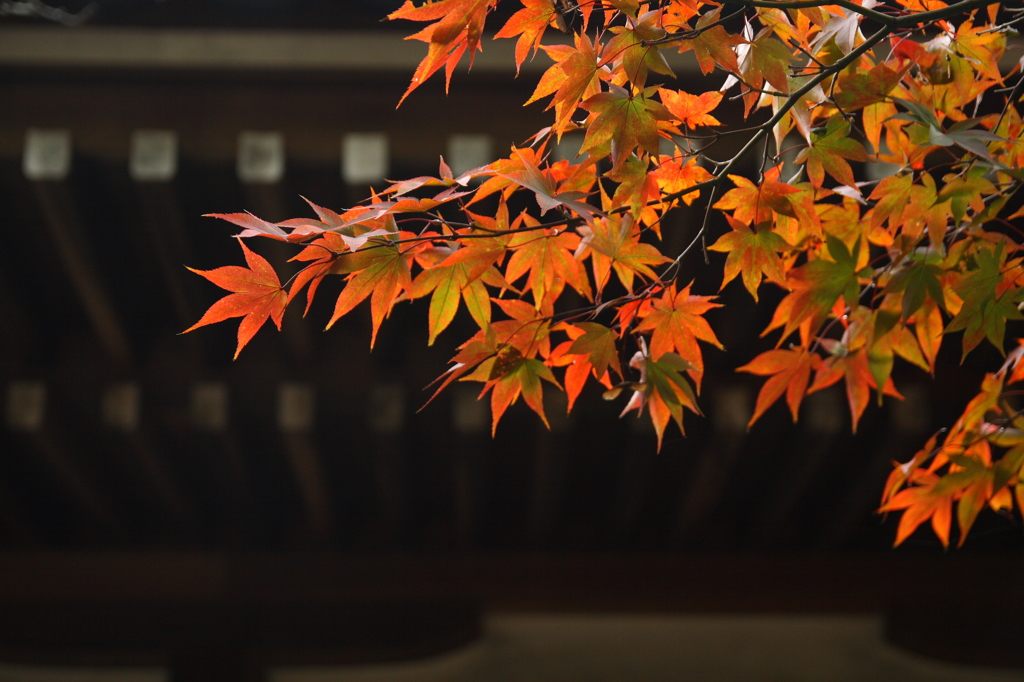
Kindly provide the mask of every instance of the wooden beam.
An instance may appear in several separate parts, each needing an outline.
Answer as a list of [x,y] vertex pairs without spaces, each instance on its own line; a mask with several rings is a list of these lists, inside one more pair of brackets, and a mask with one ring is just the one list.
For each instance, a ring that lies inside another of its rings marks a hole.
[[867,461],[857,477],[846,487],[842,498],[822,532],[818,545],[821,549],[829,550],[841,547],[854,531],[863,525],[865,518],[870,517],[880,505],[880,495],[887,477],[892,470],[894,461],[905,461],[924,444],[932,427],[931,400],[934,393],[931,387],[911,384],[901,388],[905,400],[889,402],[889,424],[886,430],[888,437],[874,451],[865,453]]
[[57,479],[59,484],[72,498],[77,506],[86,512],[99,527],[95,528],[83,523],[83,535],[90,540],[106,538],[121,535],[121,525],[113,509],[92,480],[78,465],[78,459],[65,444],[68,439],[57,435],[46,430],[27,435],[28,449],[41,458],[47,468]]
[[134,382],[124,382],[108,386],[102,397],[101,406],[102,421],[107,429],[117,434],[118,444],[115,449],[129,453],[131,464],[137,466],[165,515],[178,532],[184,531],[194,519],[185,497],[164,463],[153,447],[141,419],[142,412],[140,387]]
[[48,402],[46,386],[41,382],[14,382],[8,386],[6,425],[23,443],[22,449],[41,459],[51,476],[55,476],[60,487],[73,498],[74,502],[97,522],[104,534],[116,534],[120,529],[114,512],[92,481],[80,468],[75,457],[64,444],[69,440],[62,436],[60,426],[62,420],[54,415]]
[[767,495],[763,509],[754,515],[753,540],[755,547],[764,548],[784,546],[793,539],[786,536],[792,516],[798,513],[798,504],[830,456],[835,456],[848,425],[843,417],[846,410],[844,401],[837,387],[807,396],[803,402],[802,431],[787,448],[787,459],[785,464],[779,464],[785,470],[781,477],[781,485]]
[[278,425],[303,503],[308,526],[309,540],[317,544],[331,544],[333,535],[333,515],[328,486],[320,462],[320,454],[311,434],[315,419],[315,397],[311,385],[296,383],[280,384],[278,391]]
[[[192,261],[190,245],[173,181],[177,172],[178,150],[177,134],[170,130],[136,130],[132,132],[129,159],[129,174],[134,182],[142,219],[150,246],[156,258],[161,275],[182,329],[188,328],[198,319],[194,293],[188,284],[194,281],[185,277],[184,263]],[[189,336],[189,342],[198,343]]]
[[367,418],[373,445],[371,450],[376,488],[377,508],[380,523],[377,536],[371,539],[371,544],[382,548],[392,546],[404,534],[408,496],[406,488],[407,474],[402,442],[402,433],[405,427],[406,417],[405,390],[402,385],[395,383],[378,383],[370,386]]
[[[423,46],[405,39],[406,33],[395,31],[315,31],[148,29],[81,27],[71,31],[45,27],[0,28],[0,66],[129,69],[200,69],[392,72],[412,73],[425,54]],[[487,49],[475,56],[473,73],[515,72],[514,41],[495,41],[485,38]],[[675,50],[665,50],[664,55],[677,74],[697,72],[697,63],[690,53],[680,54]],[[542,54],[536,59],[523,62],[521,71],[538,73],[548,68],[552,62]],[[562,42],[571,43],[570,36],[564,36]],[[548,42],[558,40],[549,34]]]
[[254,538],[255,532],[253,521],[256,515],[256,505],[248,468],[237,438],[230,424],[229,394],[226,384],[219,382],[201,382],[192,386],[189,401],[189,410],[192,440],[196,449],[207,454],[211,460],[220,462],[223,467],[224,493],[228,500],[230,542],[243,545]]
[[712,393],[709,414],[715,433],[701,450],[695,469],[682,490],[672,533],[674,543],[686,545],[698,534],[709,514],[714,511],[729,483],[746,439],[746,422],[750,413],[752,395],[745,386],[720,386]]
[[949,594],[948,585],[957,585],[956,601],[1020,605],[1021,594],[1006,590],[1024,573],[1024,556],[1020,552],[969,555],[875,552],[850,553],[629,555],[602,553],[532,553],[362,554],[309,553],[289,554],[254,554],[172,551],[132,552],[7,552],[0,553],[0,607],[16,606],[123,604],[317,604],[321,605],[430,602],[477,603],[489,611],[519,612],[698,613],[883,613],[890,604],[910,600],[934,601],[936,594]]
[[23,164],[24,173],[32,183],[34,195],[51,238],[52,245],[58,254],[99,339],[105,350],[116,363],[131,364],[132,351],[115,307],[101,282],[93,257],[82,236],[82,228],[74,201],[65,181],[69,174],[71,165],[71,138],[69,132],[62,130],[30,130],[26,136]]

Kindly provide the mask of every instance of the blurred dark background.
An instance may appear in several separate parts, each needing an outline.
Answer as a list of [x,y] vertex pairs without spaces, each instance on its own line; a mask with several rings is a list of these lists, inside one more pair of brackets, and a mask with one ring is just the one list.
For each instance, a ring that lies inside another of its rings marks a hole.
[[[748,432],[745,428],[761,381],[733,371],[775,342],[758,338],[780,296],[766,286],[759,306],[735,282],[720,294],[725,307],[706,315],[729,353],[705,346],[704,419],[687,415],[686,438],[670,429],[660,455],[647,420],[615,419],[620,407],[587,390],[568,419],[558,393],[545,395],[553,423],[550,432],[521,404],[510,409],[491,440],[488,414],[472,387],[455,386],[421,411],[429,384],[473,328],[464,312],[432,348],[426,345],[426,301],[397,305],[371,353],[366,305],[323,333],[340,282],[326,283],[307,318],[290,309],[282,333],[265,328],[234,362],[235,322],[181,335],[221,293],[189,271],[242,262],[231,226],[201,215],[248,210],[271,221],[312,214],[301,197],[338,210],[394,179],[436,173],[439,154],[455,165],[495,159],[548,123],[542,104],[522,108],[546,62],[542,55],[515,79],[510,42],[487,43],[472,72],[457,72],[449,96],[436,78],[395,109],[424,46],[400,40],[417,27],[380,23],[398,0],[96,0],[66,1],[58,11],[39,2],[0,2],[0,190],[4,244],[0,251],[0,385],[5,395],[0,462],[0,660],[47,664],[160,665],[179,679],[258,679],[270,664],[389,662],[445,651],[482,637],[489,613],[864,615],[879,619],[890,641],[926,655],[962,663],[1021,666],[1024,551],[1020,520],[983,512],[964,548],[946,553],[927,528],[893,551],[896,521],[874,513],[893,460],[907,460],[935,430],[953,422],[999,354],[986,347],[959,366],[959,341],[946,342],[934,379],[911,367],[897,368],[896,383],[908,400],[870,406],[853,435],[841,387],[807,397],[797,425],[779,404]],[[686,262],[695,293],[717,294],[723,258],[715,252]],[[666,252],[683,249],[703,216],[679,210],[665,228]],[[720,86],[677,57],[680,87],[697,92]],[[287,274],[289,246],[259,242],[253,246]],[[720,118],[738,122],[742,111],[727,108]]]

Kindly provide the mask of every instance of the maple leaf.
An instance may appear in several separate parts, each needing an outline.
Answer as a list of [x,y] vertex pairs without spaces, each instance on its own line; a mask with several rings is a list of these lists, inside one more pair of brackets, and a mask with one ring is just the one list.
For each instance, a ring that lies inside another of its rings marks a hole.
[[[526,274],[527,280],[522,291],[532,291],[536,309],[546,309],[560,293],[562,284],[567,282],[588,299],[592,297],[588,279],[582,265],[572,254],[579,245],[581,237],[572,233],[548,229],[541,231],[517,233],[509,242],[509,248],[514,251],[506,267],[505,276],[512,284]],[[528,218],[526,224],[531,224]]]
[[521,0],[524,7],[512,15],[500,31],[496,34],[495,38],[510,38],[518,36],[515,53],[517,75],[521,66],[532,48],[535,56],[544,33],[549,25],[553,26],[561,19],[561,15],[553,0]]
[[[848,11],[839,16],[834,16],[829,19],[810,46],[810,51],[816,53],[822,49],[832,39],[842,55],[848,54],[854,49],[855,41],[862,15],[853,11]],[[876,4],[875,0],[863,0],[862,6],[867,9],[873,8]]]
[[[858,423],[870,401],[870,392],[879,388],[873,371],[871,353],[866,349],[862,348],[854,351],[845,350],[829,358],[819,365],[815,380],[808,393],[816,392],[835,384],[841,379],[845,379],[845,389],[851,416],[852,431],[856,433]],[[886,377],[881,393],[901,398],[890,379]]]
[[783,264],[777,253],[791,248],[787,242],[772,231],[770,223],[762,223],[753,232],[743,223],[729,216],[725,216],[734,230],[719,238],[709,249],[714,251],[727,252],[727,256],[721,289],[739,274],[742,274],[743,284],[757,302],[758,290],[763,276],[784,288],[787,287]]
[[[536,153],[531,150],[513,148],[512,153],[508,160],[493,164],[495,173],[499,178],[507,180],[533,191],[542,214],[556,207],[565,206],[570,208],[586,219],[592,219],[594,215],[603,215],[599,210],[583,201],[586,197],[586,193],[572,189],[569,183],[558,184],[550,169],[546,172],[541,170],[537,164]],[[484,196],[482,186],[475,200]]]
[[234,236],[242,238],[257,236],[263,236],[283,240],[287,239],[288,233],[278,225],[263,220],[249,213],[235,213],[233,214],[204,214],[204,217],[212,217],[225,220],[243,228],[242,232]]
[[548,108],[555,107],[555,121],[553,128],[559,138],[569,125],[572,114],[576,111],[581,100],[600,93],[600,73],[599,61],[601,46],[599,41],[591,42],[586,35],[576,35],[575,40],[575,48],[563,45],[541,46],[556,63],[546,71],[540,80],[533,94],[527,101],[524,106],[549,95],[555,94]]
[[821,357],[801,348],[792,350],[770,350],[762,353],[749,363],[735,370],[762,376],[770,376],[759,392],[754,413],[747,426],[749,428],[758,420],[761,415],[785,393],[787,402],[794,422],[798,421],[799,408],[807,389],[811,371],[821,366]]
[[843,111],[850,112],[884,101],[911,67],[913,63],[908,63],[898,70],[891,69],[887,64],[880,64],[864,72],[846,73],[840,74],[838,81],[838,90],[834,95],[836,103]]
[[993,250],[981,248],[974,255],[974,262],[977,267],[966,275],[956,289],[963,299],[963,303],[958,313],[948,326],[945,332],[964,331],[962,359],[986,337],[1002,353],[1005,332],[1006,319],[1024,319],[1024,315],[1018,309],[1018,304],[1024,301],[1024,288],[1018,288],[1003,292],[997,291],[1004,278],[1003,269],[1006,257],[1004,241],[1000,241]]
[[[861,244],[858,240],[852,253],[840,239],[828,233],[827,238],[827,250],[832,259],[820,258],[792,270],[788,274],[787,281],[792,290],[777,310],[787,310],[784,322],[785,328],[782,338],[786,338],[806,320],[810,320],[810,327],[815,328],[823,321],[839,298],[843,296],[848,306],[855,306],[860,294],[859,277],[869,276],[872,272],[871,267],[857,268]],[[780,325],[774,318],[766,333]]]
[[851,126],[841,115],[834,115],[827,123],[824,135],[812,135],[811,145],[800,153],[795,160],[799,163],[806,162],[808,177],[813,187],[821,187],[826,171],[841,184],[851,187],[856,185],[852,170],[846,159],[861,162],[868,161],[868,154],[860,143],[848,137]]
[[664,194],[673,195],[680,195],[683,202],[690,206],[699,196],[699,190],[687,193],[683,193],[695,185],[712,180],[713,176],[704,168],[699,165],[695,157],[685,159],[677,148],[673,156],[661,155],[659,167],[649,174],[657,183]]
[[911,476],[915,485],[900,492],[878,510],[882,512],[905,510],[900,519],[894,546],[897,546],[907,539],[919,525],[930,519],[933,530],[945,547],[948,547],[950,526],[952,521],[952,497],[939,487],[940,477],[933,473],[915,470]]
[[746,178],[736,175],[727,176],[738,186],[725,194],[713,207],[723,210],[734,210],[733,217],[741,223],[748,225],[752,222],[758,224],[772,221],[775,213],[796,217],[793,204],[788,196],[799,192],[798,188],[778,181],[780,169],[774,168],[767,172],[762,183],[758,186]]
[[664,27],[668,30],[688,30],[687,22],[693,17],[699,14],[700,5],[703,4],[700,0],[671,0],[669,4],[665,9]]
[[277,328],[281,329],[281,323],[288,298],[275,272],[266,259],[253,252],[239,239],[248,267],[226,266],[207,271],[188,268],[192,272],[199,274],[223,289],[232,292],[212,305],[198,322],[182,333],[187,333],[197,328],[235,317],[243,317],[238,330],[238,344],[234,356],[235,360],[243,348],[268,319],[272,319]]
[[646,405],[658,439],[657,449],[660,453],[664,432],[670,418],[674,420],[683,435],[683,406],[697,414],[701,414],[693,390],[681,373],[688,371],[692,373],[695,368],[674,352],[663,353],[657,360],[643,354],[643,349],[635,355],[630,365],[641,370],[641,380],[634,385],[634,393],[621,414],[622,416],[635,409],[640,415]]
[[[343,241],[341,233],[331,232],[325,232],[317,239],[309,243],[305,249],[291,259],[291,261],[307,262],[312,261],[312,263],[296,274],[289,289],[288,304],[308,285],[307,296],[307,302],[304,314],[307,314],[320,284],[325,276],[329,274],[340,274],[339,263],[347,249],[347,244]],[[345,266],[351,265],[353,258],[345,258]]]
[[938,306],[933,302],[928,302],[916,313],[911,320],[914,324],[915,336],[925,358],[929,363],[928,371],[934,375],[935,363],[942,341],[944,325],[941,313]]
[[792,55],[783,43],[773,36],[772,28],[766,28],[761,30],[749,44],[745,58],[740,65],[740,71],[748,85],[755,89],[760,89],[765,81],[772,85],[776,90],[782,93],[789,93],[789,86],[787,72]]
[[585,235],[576,254],[584,253],[584,249],[589,250],[593,268],[596,288],[599,294],[609,282],[611,269],[615,272],[625,288],[632,294],[634,276],[639,275],[654,281],[658,277],[650,266],[669,262],[668,258],[652,245],[641,243],[639,226],[635,223],[632,212],[619,216],[612,216],[596,219],[592,226],[582,226],[577,230]]
[[945,307],[941,278],[944,274],[944,270],[935,263],[936,255],[929,259],[911,260],[910,264],[894,273],[886,286],[886,291],[896,293],[903,293],[901,309],[903,321],[907,320],[918,310],[923,306],[928,298],[941,307]]
[[617,337],[612,330],[597,323],[585,322],[576,325],[562,324],[556,327],[569,335],[570,340],[563,343],[553,350],[547,361],[550,366],[565,366],[564,384],[567,400],[567,415],[570,411],[590,376],[595,376],[607,389],[613,389],[608,374],[609,365],[622,377],[615,341]]
[[647,79],[648,70],[672,77],[676,77],[657,45],[649,43],[665,37],[666,31],[659,25],[662,13],[652,10],[635,19],[628,17],[626,26],[616,26],[609,29],[615,36],[607,45],[604,63],[612,60],[621,63],[621,69],[636,89],[643,89]]
[[546,427],[551,428],[545,416],[543,401],[543,391],[540,381],[545,380],[561,389],[550,369],[539,360],[523,357],[515,346],[507,346],[498,356],[491,373],[491,378],[484,387],[481,396],[491,390],[492,436],[496,433],[497,425],[508,407],[515,403],[521,394],[529,407],[541,418]]
[[913,178],[909,175],[897,175],[883,178],[868,197],[869,200],[878,200],[872,211],[871,228],[878,228],[888,219],[890,226],[896,227],[902,223],[904,214],[911,205]]
[[660,144],[656,121],[670,119],[671,115],[663,105],[652,98],[656,88],[649,88],[641,93],[633,94],[613,84],[610,91],[593,96],[582,103],[584,108],[594,113],[596,117],[590,124],[580,152],[589,152],[597,158],[603,155],[596,149],[610,142],[613,169],[618,169],[639,144],[651,154],[659,154]]
[[716,23],[720,17],[721,8],[717,7],[702,16],[696,23],[695,30],[701,32],[695,38],[684,40],[680,42],[679,52],[693,51],[702,72],[706,75],[714,71],[716,63],[721,65],[725,70],[734,73],[739,73],[739,65],[733,47],[745,42],[741,37],[728,34],[722,25],[709,26]]
[[[410,251],[403,252],[397,245],[381,245],[377,248],[355,254],[360,257],[360,269],[352,274],[337,300],[334,312],[325,328],[330,329],[340,318],[352,310],[367,297],[371,297],[371,309],[372,329],[370,347],[374,346],[377,333],[384,318],[388,316],[395,301],[401,292],[411,287],[411,275],[409,263],[413,255]],[[407,238],[416,236],[409,233],[398,233],[399,238]]]
[[409,86],[398,105],[414,90],[442,67],[446,67],[449,82],[453,68],[465,52],[469,50],[471,66],[480,40],[486,15],[498,0],[440,0],[436,2],[428,2],[416,8],[410,0],[405,0],[404,5],[389,15],[388,19],[404,19],[418,21],[438,21],[420,32],[406,38],[420,40],[429,43],[428,53],[418,66]]
[[615,343],[616,337],[612,330],[598,323],[584,322],[574,325],[584,332],[575,339],[567,351],[570,354],[587,356],[588,362],[592,365],[597,376],[603,376],[610,366],[621,376],[622,372]]
[[724,94],[720,92],[706,92],[699,95],[694,95],[681,91],[659,89],[658,93],[662,102],[675,119],[690,128],[695,128],[699,126],[720,126],[721,122],[709,114],[720,104]]
[[708,311],[722,306],[712,301],[717,297],[690,295],[691,284],[677,292],[673,283],[663,293],[661,298],[656,299],[637,327],[637,331],[653,331],[649,352],[656,359],[669,352],[675,352],[691,366],[690,372],[699,387],[703,369],[702,353],[697,341],[702,340],[722,350],[724,348],[703,316]]
[[467,237],[460,240],[460,247],[443,261],[442,266],[449,266],[459,263],[469,264],[468,279],[473,280],[479,278],[493,266],[501,264],[508,249],[511,233],[523,225],[524,215],[520,215],[510,224],[507,204],[502,197],[493,217],[466,212],[478,229],[466,230],[459,233]]
[[417,263],[434,261],[432,265],[424,269],[412,282],[407,293],[409,300],[432,294],[428,314],[428,345],[432,345],[437,336],[450,325],[458,309],[460,300],[464,300],[467,308],[474,320],[481,328],[485,328],[491,321],[491,301],[486,287],[475,272],[478,263],[465,260],[449,263],[447,259],[454,255],[449,248],[435,247],[417,254]]
[[964,217],[969,207],[976,213],[982,212],[986,206],[983,197],[997,193],[995,186],[984,175],[988,170],[981,167],[971,168],[964,176],[957,175],[945,178],[946,184],[938,194],[936,200],[938,202],[949,200],[952,217],[958,224]]
[[656,179],[649,174],[650,156],[641,159],[635,155],[631,155],[617,172],[608,172],[606,177],[620,183],[615,192],[610,205],[605,207],[610,211],[622,206],[629,206],[632,216],[638,216],[643,222],[648,202],[655,200],[659,195],[659,186]]

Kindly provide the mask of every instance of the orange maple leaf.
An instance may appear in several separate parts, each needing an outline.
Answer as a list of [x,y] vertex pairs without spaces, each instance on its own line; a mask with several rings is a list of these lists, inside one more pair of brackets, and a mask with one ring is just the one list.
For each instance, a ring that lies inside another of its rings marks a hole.
[[182,333],[234,317],[244,317],[238,329],[238,343],[234,358],[237,358],[242,349],[268,319],[272,319],[279,330],[288,297],[275,272],[266,259],[253,252],[239,239],[240,244],[249,267],[226,266],[207,271],[188,268],[192,272],[199,274],[223,289],[232,292],[212,305],[197,323]]
[[612,269],[628,292],[632,292],[634,279],[636,275],[653,280],[657,279],[657,275],[650,266],[670,262],[655,246],[640,242],[640,226],[635,223],[632,212],[620,216],[610,216],[606,218],[597,218],[591,226],[582,226],[576,229],[585,236],[579,247],[588,249],[591,257],[596,289],[600,293],[608,283]]
[[781,172],[780,168],[776,167],[766,172],[762,183],[757,185],[745,177],[731,174],[727,176],[738,186],[725,194],[719,201],[714,204],[714,208],[725,210],[734,210],[733,218],[747,225],[752,222],[759,224],[772,221],[776,213],[796,218],[796,213],[788,195],[800,192],[797,188],[778,180]]
[[[661,155],[659,167],[649,174],[655,180],[662,191],[668,195],[677,195],[696,185],[713,179],[712,175],[704,168],[697,163],[697,157],[692,157],[686,161],[678,148],[673,156]],[[700,195],[700,190],[682,194],[681,198],[686,205],[691,205]]]
[[722,288],[738,275],[742,273],[742,281],[755,300],[758,300],[758,290],[763,276],[784,288],[788,288],[785,277],[783,264],[778,252],[791,248],[782,237],[772,232],[770,224],[764,223],[753,232],[742,222],[726,216],[734,231],[721,236],[709,249],[728,253],[723,275]]
[[[365,299],[371,296],[371,316],[372,320],[371,349],[381,324],[389,314],[399,294],[411,287],[411,274],[409,262],[413,255],[413,248],[403,252],[398,246],[380,245],[376,248],[365,250],[352,255],[353,259],[358,257],[361,268],[351,276],[337,300],[334,312],[328,324],[327,329],[334,325],[337,320],[349,312]],[[417,236],[410,233],[397,233],[398,238],[407,238]]]
[[561,13],[555,8],[553,0],[522,0],[524,8],[515,13],[495,36],[495,38],[509,38],[519,36],[515,51],[517,74],[521,65],[526,58],[532,46],[535,55],[539,46],[544,33],[549,25],[556,26],[561,19]]
[[821,357],[802,348],[791,350],[772,350],[762,353],[751,362],[735,370],[770,377],[761,388],[756,402],[754,414],[748,423],[748,429],[784,392],[794,423],[798,420],[799,407],[806,392],[811,370],[821,365]]
[[[846,394],[851,416],[852,430],[856,434],[858,423],[870,399],[870,391],[878,389],[878,384],[871,370],[868,351],[864,349],[848,352],[842,356],[835,356],[819,364],[815,380],[808,392],[813,393],[828,387],[844,378]],[[881,393],[902,399],[891,379],[887,376]]]
[[672,115],[682,124],[690,128],[695,128],[699,126],[716,126],[721,125],[720,121],[708,113],[716,109],[724,94],[720,92],[706,92],[700,95],[694,95],[681,91],[659,89],[659,94],[662,102]]
[[681,41],[679,51],[683,52],[693,50],[702,72],[706,75],[712,73],[717,63],[728,71],[735,73],[739,71],[739,65],[733,47],[745,42],[741,37],[729,34],[722,25],[715,25],[719,18],[721,8],[717,7],[702,16],[696,23],[696,30],[700,32],[695,38]]
[[703,369],[702,353],[697,341],[702,340],[722,349],[722,345],[703,316],[707,311],[722,305],[711,302],[717,297],[690,295],[690,284],[677,293],[674,283],[665,290],[660,299],[654,299],[652,306],[638,326],[637,331],[653,331],[650,348],[651,358],[659,359],[666,352],[676,351],[682,359],[693,367],[689,371],[699,387]]
[[575,39],[575,48],[567,45],[541,46],[556,63],[544,73],[533,94],[524,106],[554,93],[552,101],[547,108],[555,107],[555,122],[552,129],[560,136],[568,128],[572,114],[576,111],[581,99],[587,99],[600,93],[600,68],[598,64],[602,47],[600,41],[591,42],[586,35],[577,35]]
[[467,49],[470,54],[470,67],[478,47],[486,15],[498,0],[441,0],[427,3],[419,7],[414,6],[411,0],[407,0],[400,8],[389,15],[389,19],[404,19],[418,21],[438,21],[406,39],[414,39],[429,43],[428,53],[418,66],[408,88],[398,105],[414,90],[442,67],[446,66],[447,84],[455,67]]
[[911,475],[912,481],[918,484],[904,490],[895,495],[890,502],[880,508],[881,512],[905,510],[899,522],[895,545],[901,544],[921,524],[930,519],[934,531],[944,546],[948,547],[952,513],[953,495],[943,494],[939,486],[941,478],[936,474],[916,469]]
[[[509,243],[509,248],[514,250],[506,268],[505,276],[508,281],[513,283],[528,273],[527,281],[521,290],[532,291],[536,308],[548,310],[561,292],[565,283],[570,283],[583,297],[592,298],[589,281],[582,265],[572,254],[580,242],[579,236],[570,232],[559,232],[554,228],[541,231],[522,232],[513,236]],[[535,220],[526,217],[526,225],[537,224]]]
[[573,406],[589,377],[593,375],[608,389],[612,388],[608,367],[613,368],[621,378],[622,374],[615,345],[615,335],[612,330],[599,324],[585,322],[578,325],[563,324],[558,327],[571,338],[552,350],[546,364],[556,367],[565,366],[564,383],[567,400],[567,413],[571,412]]
[[662,104],[652,98],[655,91],[653,87],[638,93],[633,93],[613,84],[608,91],[597,94],[583,102],[582,106],[596,116],[589,124],[581,152],[588,152],[595,158],[601,158],[610,153],[614,170],[618,170],[638,145],[652,154],[659,154],[660,140],[657,129],[657,121],[669,120],[673,117]]

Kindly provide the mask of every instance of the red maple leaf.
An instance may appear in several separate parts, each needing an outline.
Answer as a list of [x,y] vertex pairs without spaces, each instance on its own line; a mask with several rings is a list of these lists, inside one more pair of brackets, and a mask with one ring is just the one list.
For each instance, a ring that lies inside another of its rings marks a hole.
[[188,269],[204,277],[218,286],[232,293],[213,304],[198,322],[183,333],[233,317],[243,317],[238,332],[238,344],[234,357],[237,358],[242,349],[269,318],[280,328],[288,297],[272,267],[264,258],[253,252],[239,239],[240,244],[249,267],[227,266],[207,271]]

